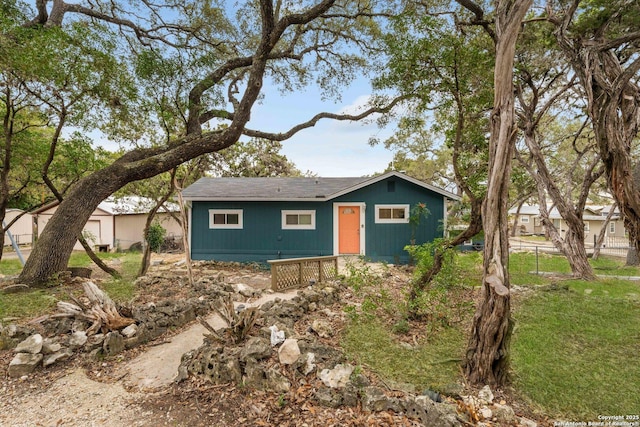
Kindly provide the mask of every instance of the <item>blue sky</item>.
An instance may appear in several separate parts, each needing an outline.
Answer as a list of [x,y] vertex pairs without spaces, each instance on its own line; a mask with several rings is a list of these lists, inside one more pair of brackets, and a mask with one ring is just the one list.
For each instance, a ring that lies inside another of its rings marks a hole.
[[[283,153],[303,172],[308,170],[325,177],[338,176],[362,176],[384,171],[392,159],[393,153],[380,145],[371,147],[368,142],[370,137],[375,136],[382,139],[390,135],[393,128],[380,129],[375,123],[349,122],[323,119],[314,127],[303,130],[290,139],[283,142]],[[313,86],[302,92],[282,95],[275,88],[265,85],[265,98],[261,105],[254,106],[248,127],[265,131],[282,132],[297,124],[305,121],[322,111],[337,113],[356,113],[366,102],[371,91],[367,81],[361,78],[342,91],[342,100],[338,102],[321,100],[320,94]]]

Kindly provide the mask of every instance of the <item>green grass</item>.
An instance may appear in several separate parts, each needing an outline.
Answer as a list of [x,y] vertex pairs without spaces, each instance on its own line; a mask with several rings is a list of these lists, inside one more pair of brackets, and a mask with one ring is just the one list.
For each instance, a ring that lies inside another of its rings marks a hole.
[[[636,390],[640,380],[640,366],[637,359],[640,352],[640,304],[626,297],[627,293],[640,294],[640,285],[632,282],[618,281],[595,282],[567,281],[570,291],[540,292],[528,299],[514,315],[517,324],[512,343],[512,364],[515,386],[519,393],[543,414],[561,419],[596,420],[598,415],[635,414],[640,406],[640,393]],[[590,294],[585,294],[585,289],[593,290]]]
[[357,364],[365,366],[376,372],[383,380],[411,384],[415,386],[419,392],[428,389],[439,391],[446,389],[448,385],[454,383],[460,379],[459,359],[462,355],[463,345],[465,341],[464,332],[454,328],[446,328],[438,331],[430,337],[429,341],[413,349],[403,348],[394,337],[393,333],[376,320],[363,317],[352,322],[342,340],[342,344],[350,358],[355,360]]
[[22,265],[18,259],[2,259],[0,262],[0,274],[4,275],[11,276],[18,274],[22,269]]
[[[11,294],[0,295],[0,319],[9,318],[27,319],[43,314],[55,311],[56,303],[61,300],[69,301],[69,294],[79,292],[77,288],[64,286],[42,289],[34,289],[27,292]],[[104,280],[100,285],[114,301],[122,303],[129,301],[135,296],[136,289],[133,284],[141,259],[141,253],[98,253],[102,259],[119,259],[122,263],[115,267],[122,273],[122,279],[118,280],[109,278]],[[0,273],[8,275],[18,274],[21,270],[19,260],[0,260]],[[85,267],[91,265],[91,261],[85,253],[72,253],[68,266]]]
[[[512,314],[516,323],[511,349],[513,387],[516,394],[540,414],[557,420],[596,421],[598,415],[636,414],[640,404],[637,386],[640,382],[640,328],[640,282],[611,278],[589,281],[571,279],[561,280],[560,284],[569,286],[569,290],[537,290],[525,297],[520,294]],[[343,338],[343,345],[353,360],[374,370],[384,379],[414,384],[417,388],[439,389],[460,379],[458,363],[433,363],[460,357],[464,353],[468,331],[451,328],[438,329],[428,342],[414,350],[408,350],[399,345],[389,326],[362,317],[348,326]],[[528,274],[535,269],[535,253],[513,253],[510,258],[510,275],[512,283],[523,285],[542,285],[551,283],[551,278]],[[463,282],[469,285],[480,285],[482,273],[482,256],[471,251],[456,257]],[[613,258],[602,258],[592,263],[596,273],[623,276],[640,275],[638,268],[622,266],[624,261]],[[540,270],[564,273],[571,273],[567,261],[559,255],[539,254]]]

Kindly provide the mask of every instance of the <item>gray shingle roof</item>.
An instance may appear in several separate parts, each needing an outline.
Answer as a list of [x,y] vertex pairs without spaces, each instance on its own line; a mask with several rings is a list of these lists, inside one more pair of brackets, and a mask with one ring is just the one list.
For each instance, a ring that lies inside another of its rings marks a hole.
[[348,177],[332,178],[314,177],[310,178],[302,177],[237,178],[202,178],[181,192],[185,200],[200,201],[283,201],[289,200],[326,201],[389,177],[397,177],[408,181],[454,200],[460,200],[459,196],[422,182],[400,173],[393,171],[374,177]]
[[323,199],[342,190],[362,183],[371,178],[331,178],[273,177],[271,178],[202,178],[190,186],[183,190],[183,197],[188,200],[235,200],[242,199],[261,200],[280,200]]

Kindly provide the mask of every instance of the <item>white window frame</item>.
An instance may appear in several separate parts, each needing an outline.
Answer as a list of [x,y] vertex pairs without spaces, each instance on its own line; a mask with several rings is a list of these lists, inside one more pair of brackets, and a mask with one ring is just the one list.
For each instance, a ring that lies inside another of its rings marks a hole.
[[610,221],[609,224],[609,234],[615,234],[616,232],[616,225],[615,221]]
[[588,221],[584,221],[584,231],[588,233],[589,231],[590,233],[590,222]]
[[[387,205],[375,205],[375,223],[386,224],[398,224],[403,223],[408,224],[409,222],[410,211],[409,210],[409,204],[389,204]],[[381,209],[404,209],[405,213],[405,218],[380,218],[379,214]]]
[[[243,229],[243,209],[209,209],[209,229]],[[238,214],[238,224],[214,224],[214,214],[226,214],[224,215],[233,214]]]
[[523,224],[529,224],[530,221],[528,216],[520,216],[520,222]]
[[[281,226],[283,230],[316,230],[316,210],[281,210]],[[311,215],[311,224],[287,224],[286,219],[287,215]]]

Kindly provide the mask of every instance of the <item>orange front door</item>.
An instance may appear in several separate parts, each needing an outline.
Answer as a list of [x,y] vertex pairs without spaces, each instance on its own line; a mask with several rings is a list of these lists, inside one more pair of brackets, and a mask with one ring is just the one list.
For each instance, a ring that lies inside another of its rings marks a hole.
[[339,238],[339,254],[360,254],[360,206],[339,206],[338,222]]

